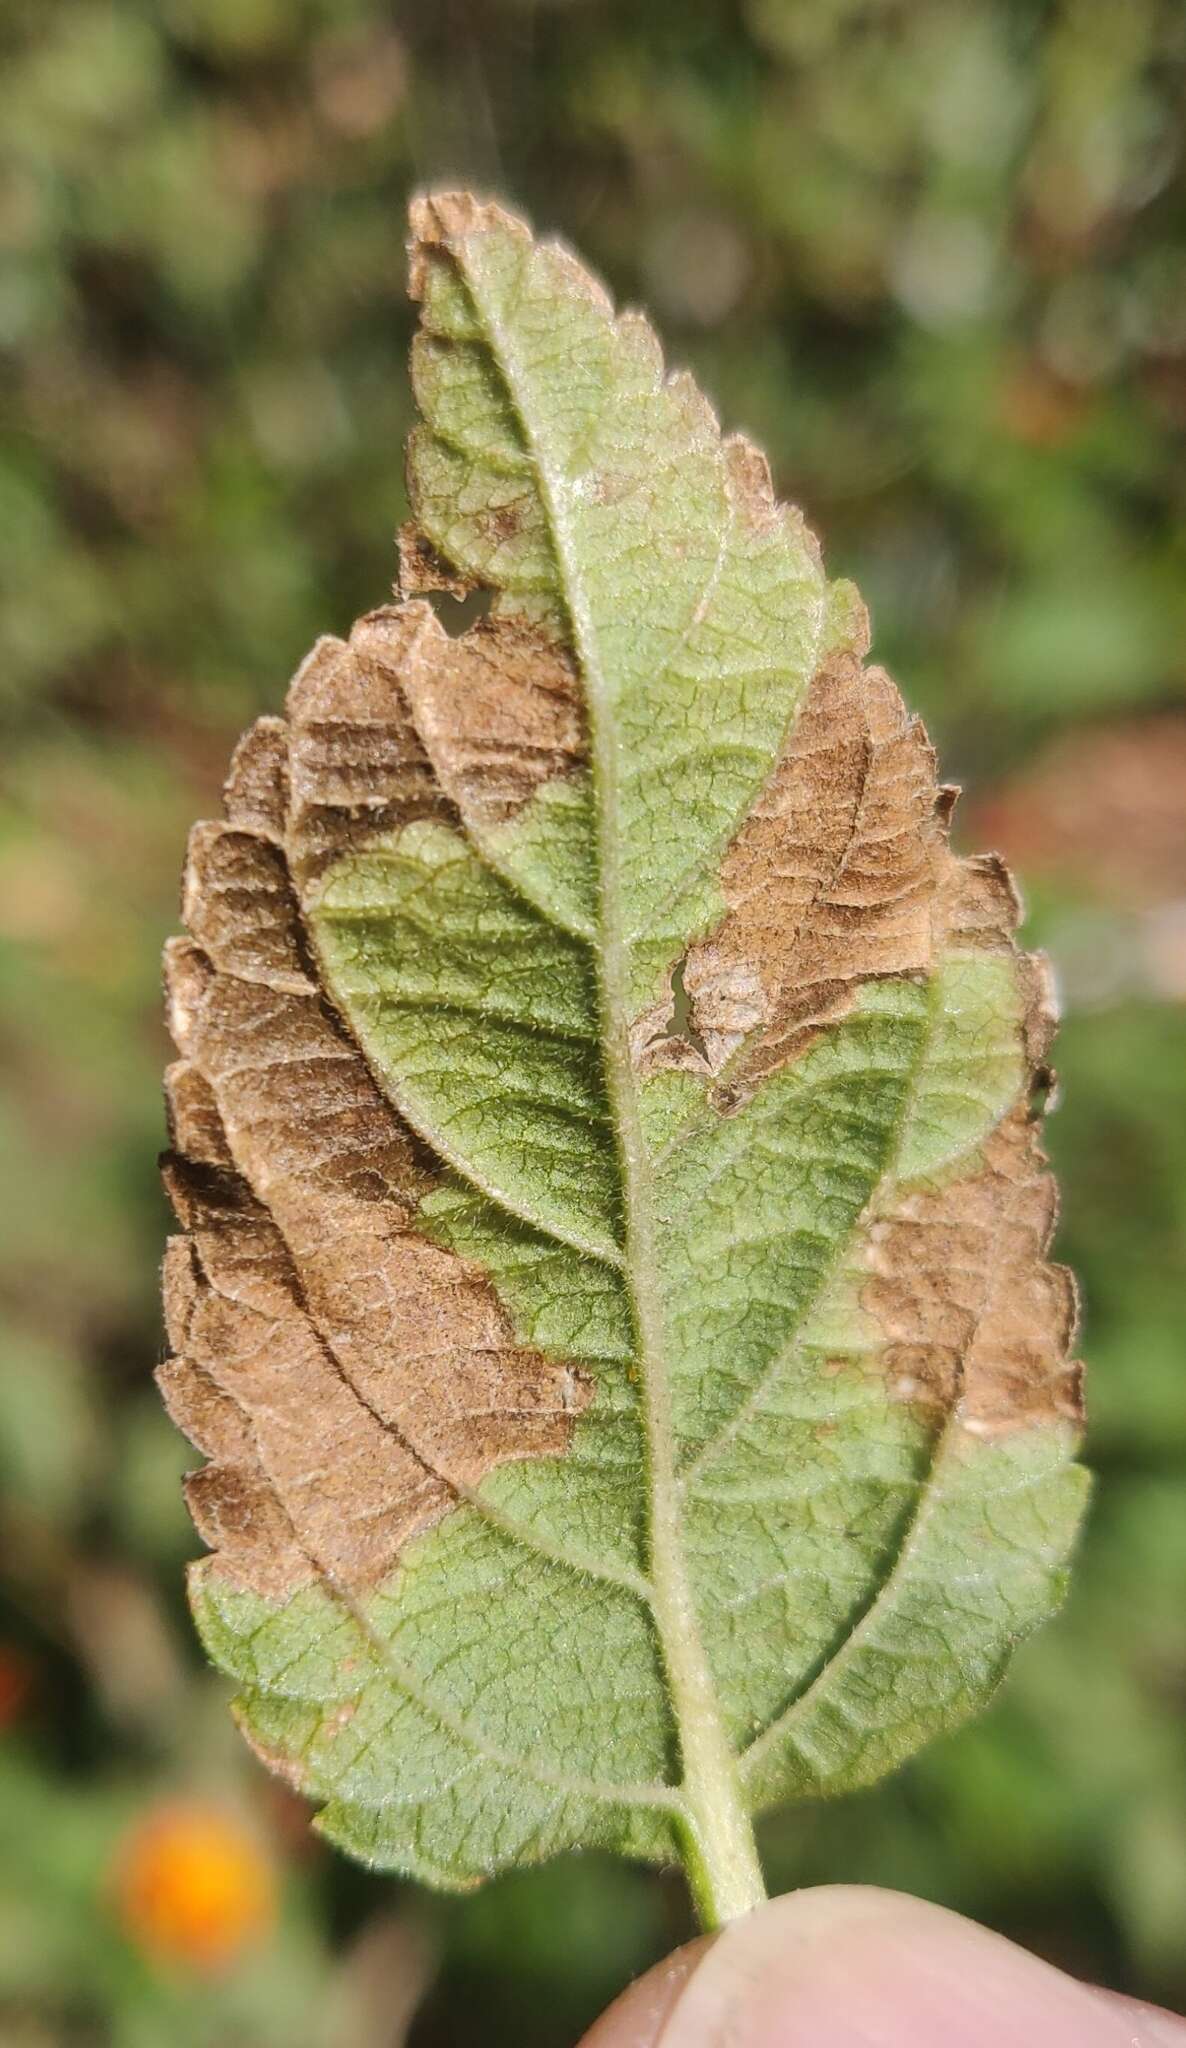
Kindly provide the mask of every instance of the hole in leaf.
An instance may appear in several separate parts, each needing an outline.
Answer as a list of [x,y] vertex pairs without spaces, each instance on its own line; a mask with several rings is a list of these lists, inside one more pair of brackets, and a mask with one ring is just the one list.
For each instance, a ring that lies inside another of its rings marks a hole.
[[1045,1063],[1035,1069],[1030,1086],[1028,1102],[1028,1117],[1031,1122],[1039,1122],[1058,1108],[1061,1094],[1059,1079],[1056,1071]]
[[663,1037],[684,1039],[707,1065],[708,1061],[708,1049],[703,1036],[695,1024],[692,998],[686,986],[685,976],[687,960],[686,954],[677,963],[672,971],[670,984],[673,1004],[672,1016]]
[[423,593],[448,636],[452,638],[461,638],[474,626],[489,615],[493,601],[493,590],[478,587],[459,598],[445,590],[431,590]]

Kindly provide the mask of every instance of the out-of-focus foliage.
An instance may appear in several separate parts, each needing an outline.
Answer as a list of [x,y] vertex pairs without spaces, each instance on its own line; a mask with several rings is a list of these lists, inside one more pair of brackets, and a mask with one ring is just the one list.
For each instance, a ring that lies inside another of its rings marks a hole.
[[[416,2044],[480,2038],[559,2048],[628,1975],[684,1932],[678,1889],[586,1859],[442,1904],[336,1866],[234,1743],[217,1683],[192,1659],[177,1586],[190,1542],[175,1483],[186,1458],[150,1390],[160,1238],[157,969],[187,820],[210,812],[228,740],[256,710],[278,708],[287,673],[319,629],[339,630],[389,587],[408,405],[401,233],[408,188],[450,174],[493,185],[578,242],[622,296],[643,298],[735,425],[749,427],[873,606],[877,647],[928,714],[948,766],[1021,869],[1068,995],[1060,1052],[1067,1097],[1048,1132],[1068,1198],[1060,1248],[1084,1279],[1099,1491],[1075,1592],[1061,1622],[1022,1653],[998,1706],[870,1796],[774,1823],[766,1841],[774,1881],[869,1878],[935,1895],[1123,1988],[1186,2004],[1181,1905],[1186,1892],[1186,1351],[1186,857],[1164,778],[1186,718],[1186,16],[1174,0],[910,0],[444,0],[434,8],[323,0],[8,0],[0,26],[0,351],[3,355],[0,906],[3,1371],[0,1375],[0,2035],[15,2048],[394,2044],[423,1993]],[[181,1803],[250,1840],[274,1900],[212,1966],[149,1941],[119,1887],[131,1843]],[[1032,778],[1062,779],[1056,833],[1033,832]]]

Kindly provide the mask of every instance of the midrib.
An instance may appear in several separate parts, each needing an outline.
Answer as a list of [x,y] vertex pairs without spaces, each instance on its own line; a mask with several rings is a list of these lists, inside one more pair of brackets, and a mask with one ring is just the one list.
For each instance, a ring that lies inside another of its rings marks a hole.
[[562,596],[587,697],[597,836],[599,916],[594,958],[599,992],[602,1059],[618,1149],[623,1203],[624,1275],[636,1333],[648,1477],[649,1560],[653,1611],[681,1754],[686,1857],[690,1879],[705,1925],[716,1926],[762,1903],[765,1891],[748,1813],[743,1805],[734,1754],[722,1721],[716,1688],[701,1636],[685,1558],[657,1271],[653,1186],[629,1044],[629,956],[622,913],[619,748],[610,695],[576,555],[570,521],[571,484],[548,454],[545,435],[537,428],[527,383],[508,334],[469,270],[463,272],[528,449],[551,534]]

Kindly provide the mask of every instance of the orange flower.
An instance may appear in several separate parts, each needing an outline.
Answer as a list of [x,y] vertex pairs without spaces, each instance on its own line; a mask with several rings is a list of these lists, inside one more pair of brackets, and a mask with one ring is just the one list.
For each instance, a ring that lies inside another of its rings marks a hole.
[[193,1801],[177,1801],[157,1806],[137,1822],[120,1846],[113,1873],[115,1899],[126,1934],[138,1947],[160,1962],[184,1964],[203,1971],[221,1972],[264,1937],[275,1913],[274,1871],[252,1835],[234,1817],[215,1806]]

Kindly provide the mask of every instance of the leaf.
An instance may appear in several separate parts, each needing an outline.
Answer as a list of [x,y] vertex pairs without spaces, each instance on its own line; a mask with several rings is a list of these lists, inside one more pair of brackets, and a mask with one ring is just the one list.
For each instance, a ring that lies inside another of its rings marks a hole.
[[[1014,1644],[1057,1603],[1086,1481],[1071,1462],[1079,1416],[1072,1281],[1045,1259],[1055,1208],[1029,1102],[1043,1075],[1052,1014],[1040,961],[1015,950],[1016,900],[999,861],[954,857],[930,746],[883,671],[864,667],[866,615],[850,585],[829,586],[801,515],[776,504],[763,457],[719,428],[688,377],[666,377],[650,326],[613,308],[572,256],[492,206],[445,194],[414,206],[411,285],[422,309],[412,368],[422,419],[408,451],[414,526],[402,537],[400,597],[314,649],[290,688],[286,719],[262,718],[235,754],[223,822],[195,828],[184,891],[189,938],[170,943],[172,1193],[184,1231],[168,1250],[166,1400],[208,1462],[188,1483],[194,1518],[214,1554],[194,1570],[193,1604],[209,1653],[239,1683],[238,1719],[262,1757],[321,1805],[321,1830],[367,1861],[452,1886],[583,1843],[686,1866],[710,1923],[762,1896],[750,1817],[774,1803],[863,1785],[988,1697]],[[485,592],[485,616],[451,636],[449,605]]]

